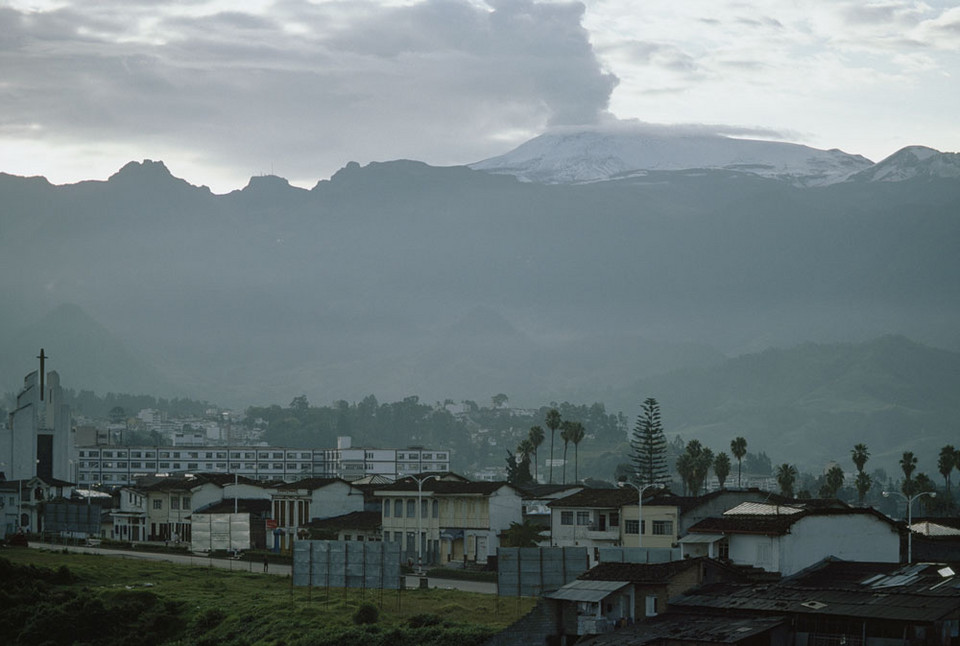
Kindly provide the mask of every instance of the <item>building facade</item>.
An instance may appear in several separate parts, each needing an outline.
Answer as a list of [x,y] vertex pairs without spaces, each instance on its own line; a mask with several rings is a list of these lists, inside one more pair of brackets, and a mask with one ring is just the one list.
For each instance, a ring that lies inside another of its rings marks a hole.
[[74,460],[77,481],[84,486],[97,485],[111,487],[132,485],[140,477],[157,474],[188,473],[229,473],[260,481],[293,481],[305,478],[339,478],[350,480],[376,475],[395,479],[411,473],[419,473],[420,466],[429,471],[448,472],[450,468],[450,454],[448,450],[416,449],[384,449],[352,448],[348,447],[333,449],[299,449],[280,447],[246,446],[82,446],[77,448]]

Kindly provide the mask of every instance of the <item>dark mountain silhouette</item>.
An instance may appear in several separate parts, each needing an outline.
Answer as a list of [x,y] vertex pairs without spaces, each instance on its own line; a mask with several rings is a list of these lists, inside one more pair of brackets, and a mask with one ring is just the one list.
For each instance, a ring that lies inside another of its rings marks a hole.
[[[667,171],[584,185],[540,185],[460,167],[436,168],[410,160],[360,166],[352,163],[308,192],[290,186],[281,177],[254,178],[245,189],[221,196],[173,177],[161,162],[130,163],[107,181],[54,186],[42,179],[0,175],[0,252],[9,270],[0,275],[0,295],[15,307],[5,310],[3,349],[7,389],[15,389],[38,349],[12,342],[16,333],[65,302],[75,304],[110,331],[169,391],[152,394],[198,398],[229,405],[285,402],[304,392],[315,402],[359,399],[372,392],[385,401],[416,393],[425,400],[482,399],[504,391],[518,404],[569,399],[605,401],[609,409],[630,412],[646,394],[622,386],[677,368],[714,365],[726,355],[803,342],[860,341],[895,332],[934,346],[960,349],[960,285],[955,241],[960,239],[960,181],[928,175],[895,182],[844,182],[814,189],[731,170]],[[63,383],[80,388],[95,375],[79,367]],[[117,378],[102,388],[129,391],[130,379]],[[123,371],[104,369],[96,378],[110,380]]]

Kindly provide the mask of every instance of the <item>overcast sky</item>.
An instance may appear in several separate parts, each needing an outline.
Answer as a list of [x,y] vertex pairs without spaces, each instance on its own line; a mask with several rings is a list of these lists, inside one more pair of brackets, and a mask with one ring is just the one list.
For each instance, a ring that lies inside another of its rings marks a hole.
[[953,153],[960,148],[960,2],[887,0],[589,0],[584,3],[513,0],[330,0],[181,0],[0,0],[0,171],[21,175],[44,175],[56,183],[106,178],[129,160],[160,159],[178,176],[221,193],[244,186],[250,176],[274,173],[307,188],[351,161],[366,162],[408,158],[439,165],[467,163],[497,155],[554,126],[590,126],[626,119],[655,124],[706,124],[721,132],[762,136],[862,154],[877,161],[906,145],[922,144]]

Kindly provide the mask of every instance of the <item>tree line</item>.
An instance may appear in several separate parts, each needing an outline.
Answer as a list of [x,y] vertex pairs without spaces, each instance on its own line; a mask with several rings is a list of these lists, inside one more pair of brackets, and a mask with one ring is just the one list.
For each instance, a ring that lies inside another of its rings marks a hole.
[[[957,509],[952,493],[952,475],[954,470],[960,470],[960,450],[951,445],[942,446],[938,454],[937,469],[943,480],[943,487],[939,488],[931,477],[924,473],[915,473],[919,461],[913,451],[904,452],[899,462],[903,475],[898,487],[890,490],[877,489],[877,485],[890,484],[881,469],[873,475],[866,472],[866,465],[871,456],[867,444],[859,443],[850,450],[850,457],[855,473],[849,486],[843,467],[834,462],[818,477],[801,474],[795,465],[783,462],[770,471],[768,457],[765,473],[772,473],[782,496],[789,498],[839,498],[847,491],[846,497],[851,499],[855,496],[857,504],[864,505],[870,495],[888,497],[892,494],[901,495],[908,503],[927,494],[934,494],[922,500],[923,508],[941,513],[955,513]],[[710,471],[716,477],[720,489],[724,489],[732,470],[731,454],[737,463],[737,487],[742,486],[743,463],[749,456],[745,437],[736,437],[730,441],[730,455],[723,451],[715,453],[695,439],[685,443],[678,439],[672,446],[665,439],[658,402],[651,397],[644,401],[631,437],[631,471],[628,475],[638,487],[653,484],[669,485],[673,477],[669,464],[670,448],[674,450],[673,471],[679,477],[684,495],[704,494]]]

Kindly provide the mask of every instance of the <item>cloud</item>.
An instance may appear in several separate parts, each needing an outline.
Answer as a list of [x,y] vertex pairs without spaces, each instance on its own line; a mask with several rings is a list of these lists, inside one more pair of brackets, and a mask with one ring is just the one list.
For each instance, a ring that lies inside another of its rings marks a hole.
[[0,101],[0,137],[29,134],[39,140],[66,143],[94,139],[144,150],[143,157],[180,151],[201,163],[233,167],[237,182],[275,162],[279,173],[307,183],[330,174],[348,161],[413,157],[436,163],[462,163],[502,151],[502,133],[535,133],[547,125],[596,123],[605,113],[617,78],[601,69],[582,24],[582,4],[544,4],[521,0],[482,5],[464,0],[428,0],[398,7],[369,1],[319,3],[283,0],[257,11],[237,10],[244,5],[208,3],[83,3],[78,0],[47,11],[0,10],[0,62],[5,70]]

